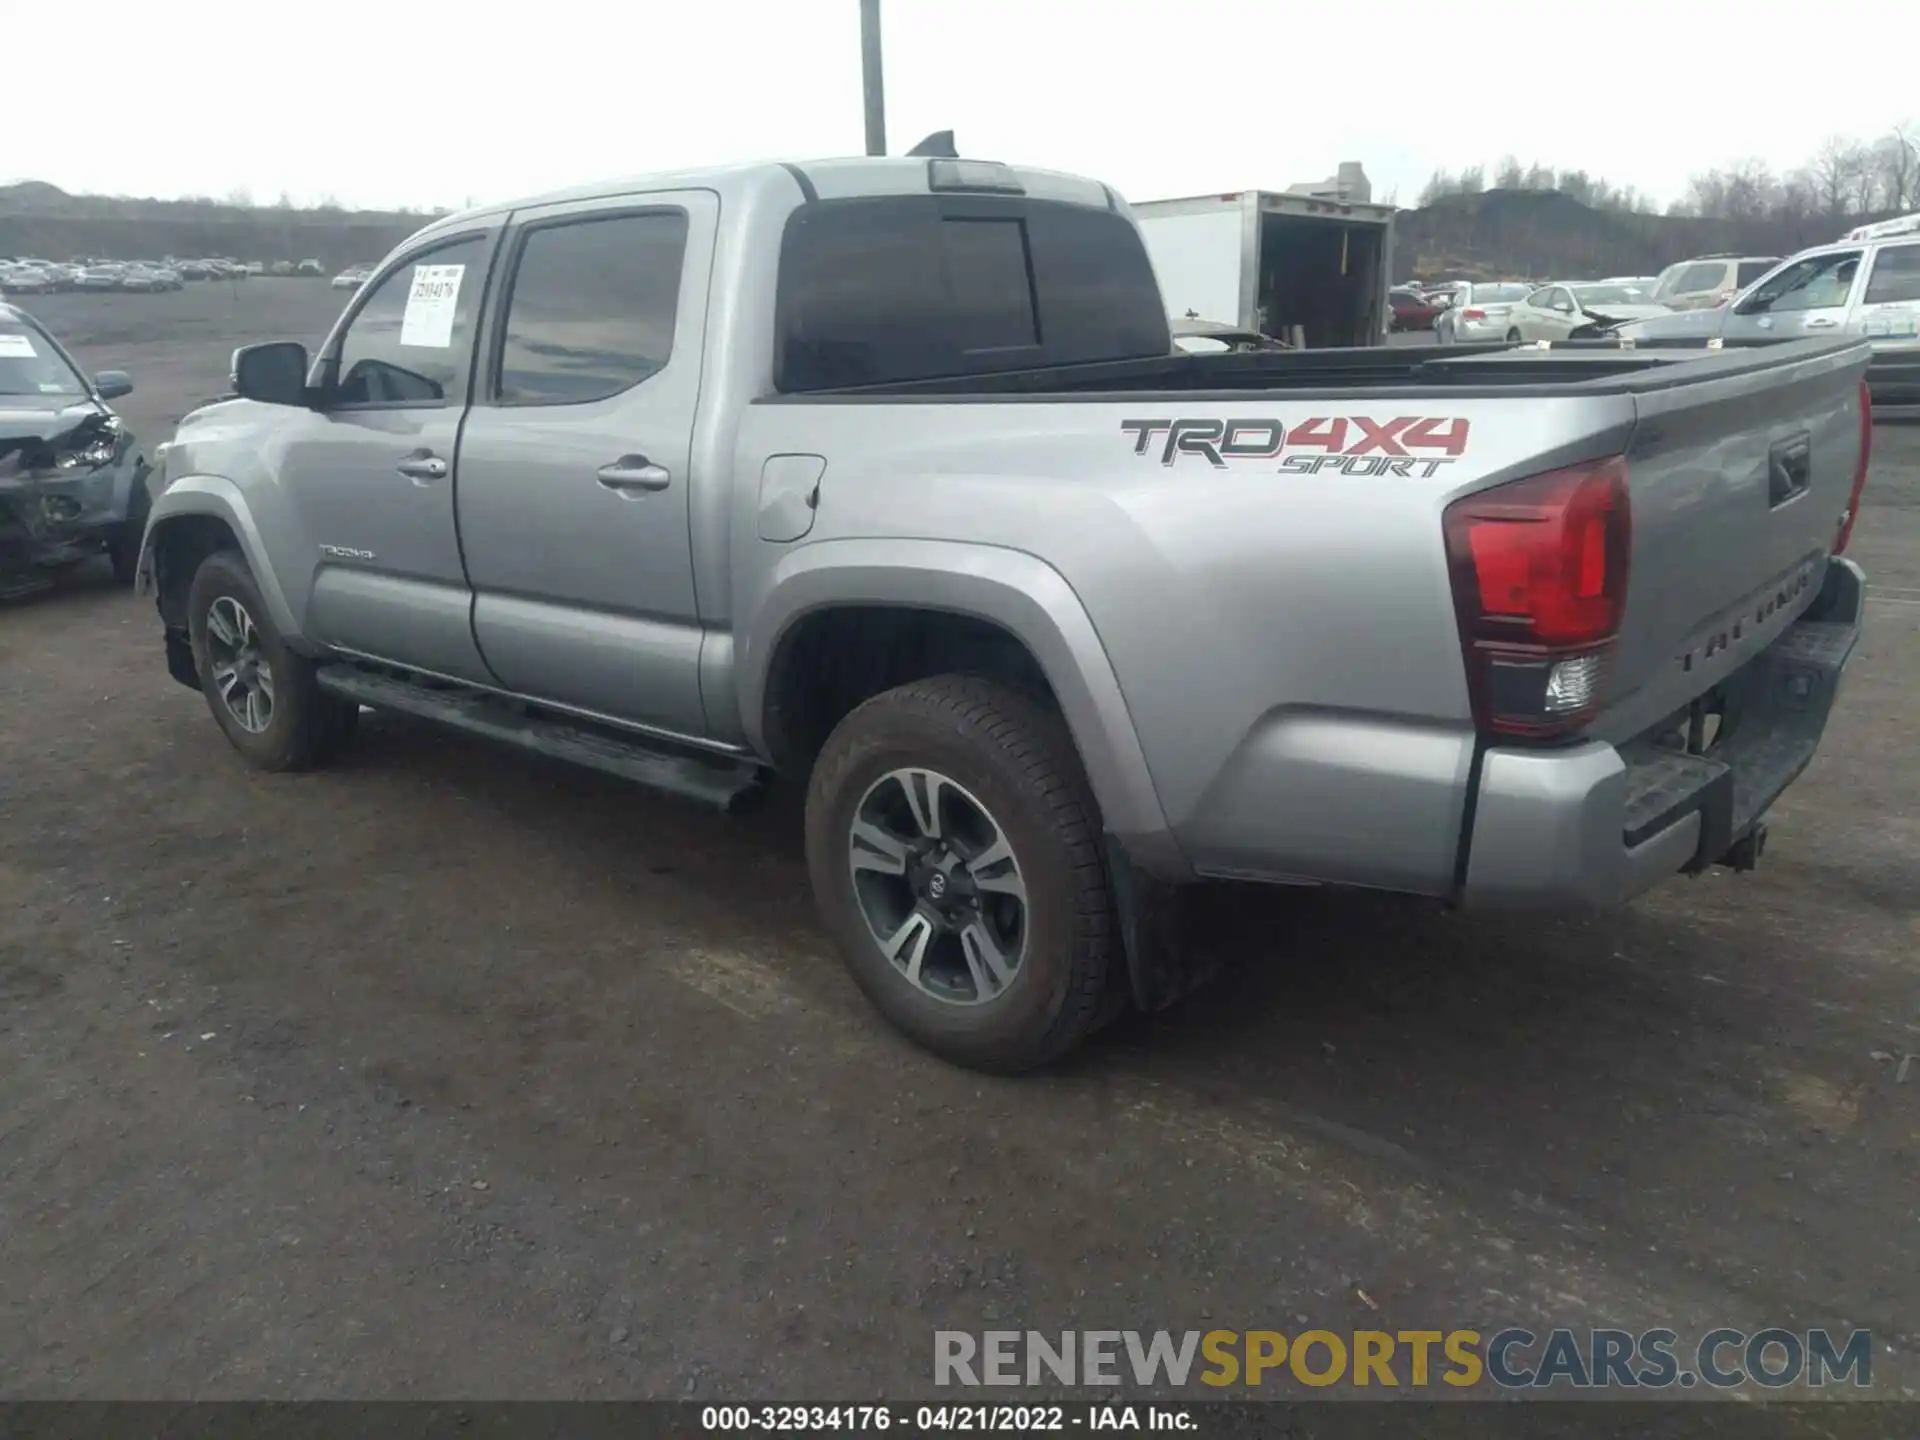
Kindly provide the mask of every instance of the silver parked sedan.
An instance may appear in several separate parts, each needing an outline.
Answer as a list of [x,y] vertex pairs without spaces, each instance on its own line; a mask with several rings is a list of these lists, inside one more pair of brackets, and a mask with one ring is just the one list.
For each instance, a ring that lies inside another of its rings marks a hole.
[[1509,329],[1508,316],[1514,306],[1523,301],[1534,287],[1523,282],[1474,282],[1460,285],[1451,305],[1436,318],[1434,327],[1437,343],[1497,343],[1505,339]]

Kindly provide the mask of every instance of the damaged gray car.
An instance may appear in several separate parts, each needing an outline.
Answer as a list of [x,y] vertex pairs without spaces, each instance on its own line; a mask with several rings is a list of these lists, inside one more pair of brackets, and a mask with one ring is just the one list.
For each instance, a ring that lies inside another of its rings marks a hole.
[[131,392],[132,382],[124,372],[106,371],[89,378],[45,329],[20,309],[0,302],[0,600],[48,589],[62,570],[102,553],[109,557],[117,581],[132,583],[149,504],[148,463],[134,437],[107,402]]

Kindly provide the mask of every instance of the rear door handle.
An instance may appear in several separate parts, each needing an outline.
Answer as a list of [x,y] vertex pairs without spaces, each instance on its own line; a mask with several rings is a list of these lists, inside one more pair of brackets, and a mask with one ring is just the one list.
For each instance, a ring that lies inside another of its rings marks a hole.
[[629,495],[640,492],[664,490],[670,483],[670,474],[666,469],[651,462],[645,455],[629,454],[599,468],[597,478],[599,484],[612,491]]
[[425,483],[442,479],[450,472],[446,461],[428,451],[415,451],[401,460],[396,468],[399,473],[419,483]]

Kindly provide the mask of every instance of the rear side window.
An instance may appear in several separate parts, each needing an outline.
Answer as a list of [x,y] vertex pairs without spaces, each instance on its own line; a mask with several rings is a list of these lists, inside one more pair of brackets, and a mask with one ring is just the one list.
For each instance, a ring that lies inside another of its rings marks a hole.
[[1743,261],[1738,265],[1736,284],[1738,288],[1744,289],[1770,271],[1779,262],[1771,260]]
[[797,210],[787,224],[780,261],[777,319],[776,385],[788,393],[1168,354],[1173,346],[1152,268],[1137,231],[1117,213],[1064,203],[972,196],[913,196],[813,202]]
[[1690,265],[1675,278],[1670,293],[1689,294],[1716,290],[1721,286],[1725,278],[1727,267],[1723,261]]
[[576,219],[533,229],[525,236],[509,294],[499,364],[498,399],[507,404],[567,404],[607,398],[630,388],[663,369],[671,358],[689,221],[681,210]]
[[1882,247],[1876,258],[1863,303],[1872,304],[1920,301],[1920,244]]

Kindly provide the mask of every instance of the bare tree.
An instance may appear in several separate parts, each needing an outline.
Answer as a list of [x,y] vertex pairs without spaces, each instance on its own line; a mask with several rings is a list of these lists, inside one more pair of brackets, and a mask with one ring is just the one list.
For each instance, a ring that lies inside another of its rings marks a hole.
[[1920,204],[1920,135],[1912,121],[1903,121],[1875,144],[1873,156],[1878,175],[1882,202],[1891,210],[1904,211],[1911,205]]
[[1808,170],[1800,169],[1792,173],[1781,183],[1775,211],[1777,218],[1797,222],[1811,218],[1820,208],[1820,191],[1818,179]]
[[1517,157],[1510,154],[1501,159],[1496,169],[1493,185],[1497,189],[1513,190],[1523,188],[1525,181],[1525,172]]
[[1768,166],[1762,160],[1750,158],[1736,163],[1726,174],[1726,191],[1722,214],[1729,219],[1747,221],[1762,218],[1777,201],[1779,185]]
[[1484,166],[1476,165],[1463,170],[1457,180],[1457,193],[1465,195],[1478,195],[1486,189]]
[[1716,218],[1724,214],[1729,183],[1725,172],[1717,167],[1691,176],[1686,191],[1678,202],[1670,209],[1670,213]]
[[1808,169],[1814,181],[1819,204],[1829,218],[1838,219],[1846,214],[1857,193],[1857,177],[1864,164],[1864,152],[1859,143],[1845,136],[1831,136],[1823,142],[1810,161]]

